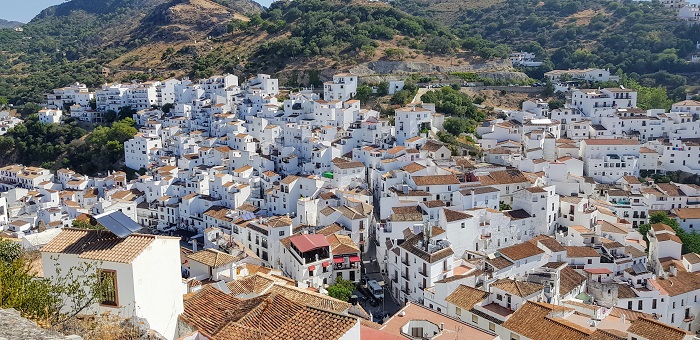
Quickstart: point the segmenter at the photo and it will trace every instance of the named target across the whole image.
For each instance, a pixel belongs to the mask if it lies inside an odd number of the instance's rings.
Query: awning
[[[324,268],[329,266],[331,264],[330,261],[325,261],[327,262],[323,262],[322,267],[324,267]]]
[[[344,261],[345,260],[341,257],[339,258],[337,257],[333,259],[333,262],[337,264],[343,263]]]
[[[316,269],[315,265],[312,265],[308,267],[309,271],[312,271]]]
[[[356,262],[360,262],[360,257],[358,256],[350,256],[350,262],[352,263]]]

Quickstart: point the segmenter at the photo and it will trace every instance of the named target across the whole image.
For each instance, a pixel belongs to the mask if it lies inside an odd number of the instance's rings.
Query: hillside
[[[700,25],[687,25],[677,21],[673,10],[664,8],[659,3],[586,0],[509,0],[485,2],[493,4],[485,7],[483,1],[470,0],[459,2],[452,0],[398,0],[392,3],[397,7],[418,16],[430,18],[445,18],[455,34],[469,41],[468,46],[478,45],[485,42],[505,44],[515,51],[522,50],[536,53],[542,59],[552,61],[532,75],[538,78],[546,71],[553,67],[561,69],[572,68],[600,67],[611,68],[614,73],[618,68],[626,73],[649,74],[662,70],[678,74],[700,72],[700,65],[685,62],[694,50],[694,41],[700,37]],[[682,81],[674,78],[672,85]]]
[[[15,21],[10,21],[2,19],[0,19],[0,29],[5,28],[13,28],[23,24],[23,23]]]
[[[523,73],[509,74],[514,70],[509,65],[504,68],[499,58],[507,57],[507,48],[490,44],[464,50],[457,36],[437,21],[413,16],[384,3],[361,0],[312,0],[278,1],[265,10],[250,0],[75,0],[46,9],[26,26],[23,33],[0,29],[0,72],[0,95],[9,97],[11,103],[41,102],[43,93],[48,89],[79,81],[93,87],[107,81],[187,76],[199,78],[222,72],[235,72],[244,76],[260,72],[273,73],[289,86],[318,84],[332,73],[358,66],[370,73],[376,61],[417,62],[430,70],[497,72],[499,79],[524,78]],[[102,76],[102,66],[110,70],[109,76]]]
[[[244,13],[260,13],[261,7],[250,0],[221,0],[222,6],[207,0],[73,0],[46,9],[24,26],[24,32],[16,32],[11,29],[0,29],[0,96],[8,97],[11,103],[41,102],[43,93],[49,89],[80,81],[94,87],[104,82],[121,79],[102,77],[102,67],[128,52],[138,48],[166,41],[175,42],[186,42],[205,39],[212,34],[226,32],[226,24],[235,17],[245,18]]]

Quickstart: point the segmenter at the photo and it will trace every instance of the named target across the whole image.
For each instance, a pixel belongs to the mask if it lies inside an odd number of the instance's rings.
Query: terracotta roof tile
[[[188,259],[195,261],[214,268],[219,267],[235,262],[240,259],[221,251],[213,249],[206,249],[195,253],[188,256]]]
[[[562,322],[562,319],[555,319],[548,316],[558,307],[550,304],[528,301],[507,319],[503,324],[504,327],[512,331],[532,339],[545,340],[579,340],[587,336],[593,332],[568,322]]]
[[[681,329],[667,325],[663,323],[645,317],[641,317],[634,321],[630,326],[626,332],[648,339],[680,340],[684,339],[689,333]]]
[[[228,295],[212,287],[206,287],[199,292],[185,299],[185,310],[180,317],[185,323],[189,324],[209,338],[218,339],[299,339],[322,340],[342,337],[354,326],[358,323],[356,318],[339,314],[329,311],[306,306],[298,303],[281,294],[269,293],[258,297],[245,300]]]
[[[567,257],[571,258],[594,257],[600,257],[600,255],[594,248],[585,246],[566,246]]]
[[[459,285],[454,291],[445,298],[445,302],[446,301],[455,305],[456,306],[466,310],[471,310],[475,304],[483,301],[489,296],[488,292],[475,288],[464,285]]]
[[[41,248],[40,252],[71,254],[78,255],[78,258],[104,261],[109,262],[130,263],[157,238],[170,238],[167,237],[139,234],[132,234],[124,238],[120,238],[108,231],[102,230],[91,230],[68,228],[64,228],[56,237],[43,247]]]
[[[440,185],[456,185],[460,184],[460,183],[456,175],[452,174],[447,175],[443,175],[421,176],[413,176],[412,179],[417,186]]]
[[[528,282],[511,280],[509,279],[501,279],[491,284],[491,287],[497,288],[505,291],[511,294],[521,297],[528,297],[544,289],[543,285]]]
[[[499,249],[498,252],[507,257],[511,260],[515,261],[534,256],[539,255],[545,252],[533,244],[528,242],[524,242],[519,244]]]

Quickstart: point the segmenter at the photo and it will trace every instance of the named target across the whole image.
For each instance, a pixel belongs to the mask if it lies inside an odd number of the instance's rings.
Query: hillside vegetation
[[[459,18],[451,23],[452,32],[470,42],[466,47],[489,43],[507,44],[512,50],[533,52],[546,61],[544,67],[529,74],[540,79],[543,72],[554,68],[561,69],[595,67],[610,68],[613,73],[619,70],[626,73],[641,75],[650,74],[662,70],[676,74],[700,71],[700,64],[689,64],[686,60],[695,49],[694,43],[700,36],[700,25],[687,25],[676,20],[674,10],[664,8],[658,3],[647,2],[583,0],[508,0],[485,8],[453,8]],[[423,0],[397,0],[395,6],[418,16],[435,18],[441,14],[433,10],[434,4]],[[668,82],[664,77],[651,77],[653,82]]]

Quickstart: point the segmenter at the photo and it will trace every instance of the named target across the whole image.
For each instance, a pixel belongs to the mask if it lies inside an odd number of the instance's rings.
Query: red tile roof
[[[289,238],[291,242],[299,251],[304,252],[323,247],[331,247],[325,236],[321,234],[303,234],[301,235],[296,235]]]

